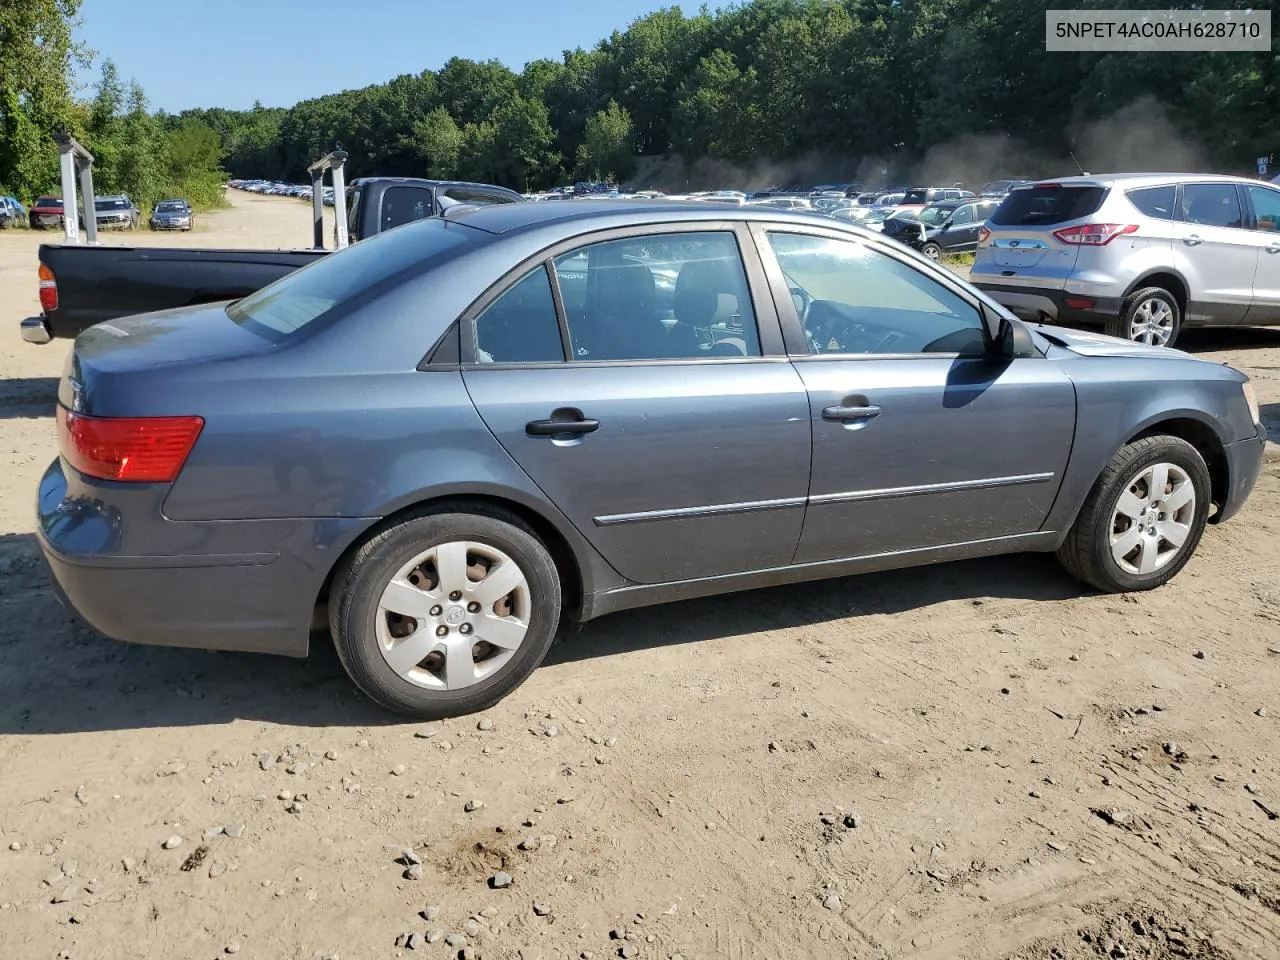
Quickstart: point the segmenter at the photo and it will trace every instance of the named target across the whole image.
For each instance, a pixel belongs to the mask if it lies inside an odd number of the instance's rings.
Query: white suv
[[[1064,178],[1027,184],[1014,189],[988,220],[980,236],[970,280],[1018,315],[1052,322],[1104,325],[1108,334],[1149,344],[1172,345],[1183,327],[1210,325],[1280,325],[1280,187],[1262,181],[1223,176],[1164,174],[1121,174]]]

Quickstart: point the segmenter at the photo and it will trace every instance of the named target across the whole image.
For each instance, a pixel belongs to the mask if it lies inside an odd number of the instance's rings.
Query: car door
[[[979,225],[975,213],[976,209],[974,203],[964,203],[956,207],[949,219],[948,224],[936,240],[945,252],[958,252],[976,249]]]
[[[925,268],[885,244],[799,226],[769,224],[754,228],[796,368],[809,391],[813,434],[813,464],[808,508],[795,563],[897,553],[1014,537],[1039,531],[1057,495],[1075,430],[1075,389],[1057,365],[1040,356],[998,360],[986,352],[987,336],[978,303],[946,271]]]
[[[672,230],[651,226],[560,245],[519,270],[502,292],[462,318],[464,380],[480,415],[510,455],[620,574],[641,584],[701,578],[786,565],[799,541],[808,486],[811,439],[808,396],[799,376],[785,356],[775,310],[756,261],[741,256],[746,227],[700,222]]]
[[[1253,284],[1253,298],[1244,322],[1259,325],[1280,325],[1280,188],[1262,184],[1251,184],[1243,187],[1249,201],[1251,233],[1256,252],[1256,262]]]
[[[1170,225],[1174,262],[1183,276],[1190,278],[1191,295],[1187,307],[1187,317],[1203,324],[1237,324],[1243,321],[1251,301],[1257,260],[1254,238],[1246,227],[1241,197],[1234,182],[1184,182],[1179,187],[1175,222]]]

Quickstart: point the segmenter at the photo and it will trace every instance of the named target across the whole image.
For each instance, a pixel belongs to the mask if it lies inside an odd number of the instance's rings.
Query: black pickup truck
[[[91,325],[119,317],[197,304],[239,299],[330,252],[324,248],[284,250],[235,250],[46,244],[38,247],[41,315],[21,320],[21,336],[30,343],[43,344],[57,338],[73,338]],[[488,184],[381,177],[353,180],[346,190],[345,212],[353,242],[416,220],[439,215],[449,206],[520,202],[524,198],[512,190]]]

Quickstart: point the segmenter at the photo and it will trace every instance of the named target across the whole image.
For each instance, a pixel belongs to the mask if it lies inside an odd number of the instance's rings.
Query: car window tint
[[[793,296],[811,351],[817,354],[983,353],[985,349],[983,322],[977,309],[930,276],[863,243],[802,234],[774,232],[767,234]]]
[[[1255,186],[1251,185],[1247,188],[1254,211],[1256,223],[1256,229],[1265,232],[1280,232],[1280,190],[1263,186]]]
[[[1135,207],[1142,213],[1150,217],[1159,219],[1170,220],[1174,219],[1175,186],[1171,185],[1150,187],[1130,190],[1126,192],[1126,196]]]
[[[505,291],[477,317],[474,325],[477,362],[485,363],[519,363],[564,361],[564,356],[557,315],[548,272],[544,265],[539,265]]]
[[[358,238],[360,205],[361,203],[362,187],[355,187],[348,192],[348,203],[347,220],[349,239],[354,241]]]
[[[1179,219],[1189,223],[1211,226],[1232,227],[1242,227],[1243,221],[1238,194],[1234,183],[1192,183],[1183,185]]]
[[[590,245],[558,257],[554,264],[564,300],[574,360],[702,359],[761,355],[758,331],[741,256],[732,232],[700,232],[632,237]]]
[[[972,223],[974,219],[974,209],[973,205],[962,205],[956,209],[952,217],[952,221],[953,225],[963,225]]]
[[[335,252],[287,275],[225,308],[230,319],[275,342],[284,341],[336,308],[371,299],[375,288],[398,275],[422,270],[482,241],[486,234],[463,225],[434,218],[403,230],[379,234],[339,252]]]
[[[451,199],[464,203],[476,205],[488,205],[515,202],[511,197],[482,189],[467,187],[455,186],[445,189],[444,194]]]
[[[390,187],[383,193],[380,227],[381,232],[401,225],[430,217],[433,212],[432,195],[429,190],[417,187]]]
[[[1107,192],[1104,188],[1095,186],[1059,186],[1054,185],[1016,189],[1011,192],[988,218],[994,225],[1017,226],[1049,226],[1089,216],[1098,210]]]

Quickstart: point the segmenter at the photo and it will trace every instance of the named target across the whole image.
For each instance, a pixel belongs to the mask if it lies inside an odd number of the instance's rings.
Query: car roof
[[[1112,186],[1131,187],[1156,186],[1174,183],[1215,182],[1229,182],[1245,184],[1255,184],[1260,182],[1254,179],[1224,174],[1171,173],[1148,172],[1088,175],[1053,178],[1045,178],[1027,182],[1014,189],[1027,189],[1042,184],[1056,184],[1066,187],[1074,186],[1085,187],[1108,187]]]
[[[600,229],[621,226],[685,222],[693,223],[732,220],[778,220],[807,222],[817,226],[830,226],[831,219],[810,209],[793,210],[776,206],[724,204],[713,201],[647,201],[643,203],[622,199],[607,199],[593,202],[573,201],[555,204],[525,202],[475,207],[450,218],[493,234],[508,234],[559,224],[573,224],[577,233],[594,226]]]

